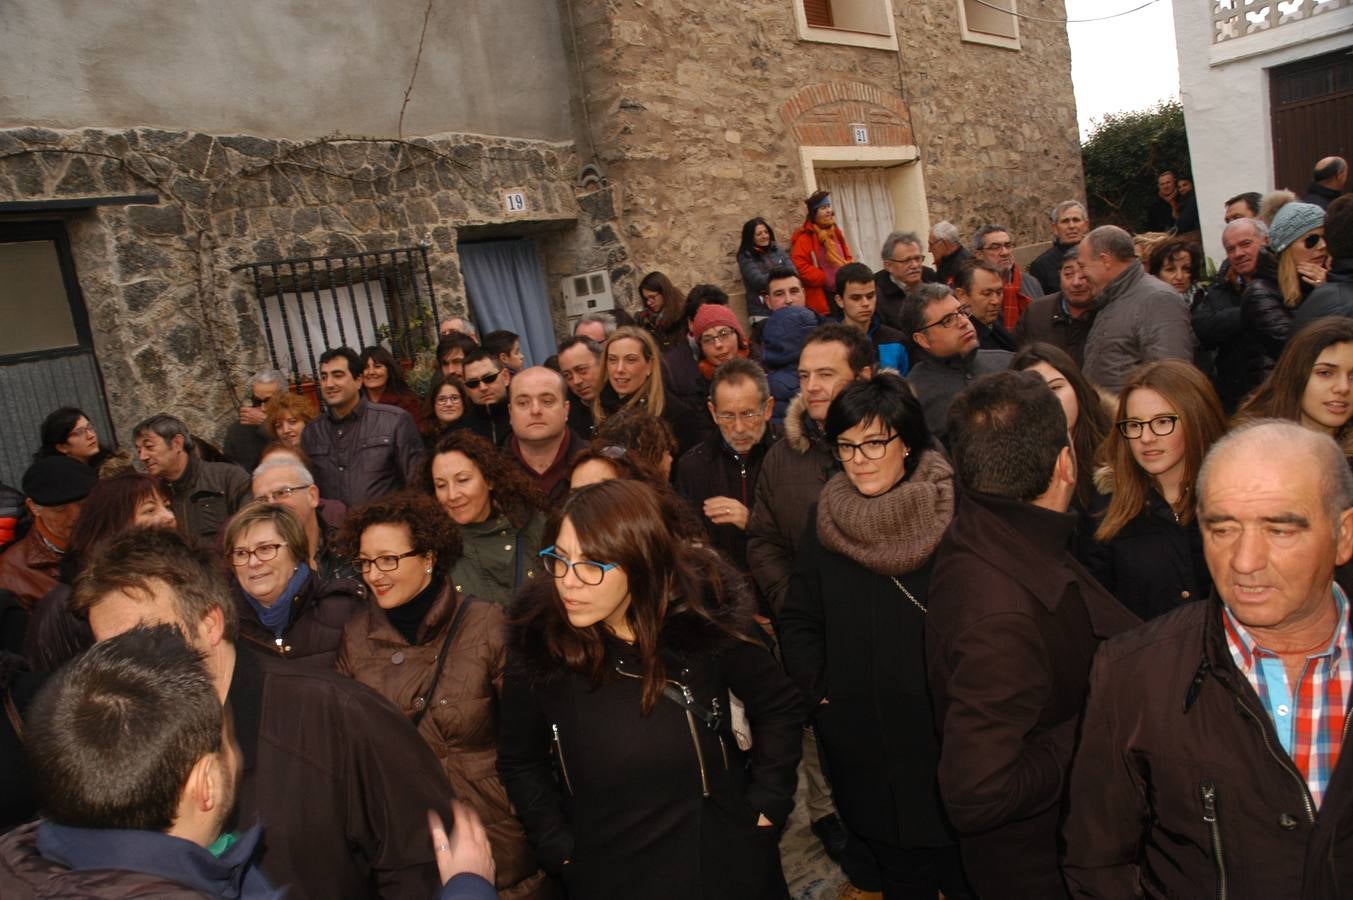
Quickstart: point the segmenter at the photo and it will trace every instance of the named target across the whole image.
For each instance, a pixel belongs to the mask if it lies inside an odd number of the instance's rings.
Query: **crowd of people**
[[[1353,555],[1353,212],[1343,160],[1322,160],[1306,201],[1286,192],[1228,200],[1220,271],[1208,273],[1171,178],[1160,188],[1172,231],[1145,243],[1069,199],[1049,210],[1050,248],[1021,269],[1009,227],[985,223],[967,242],[952,223],[886,237],[879,273],[858,262],[827,193],[814,193],[787,248],[763,217],[747,221],[736,256],[748,297],[745,319],[711,283],[681,292],[662,271],[642,278],[636,311],[585,314],[550,359],[528,366],[516,334],[441,322],[436,375],[421,397],[386,347],[329,347],[318,360],[319,409],[273,370],[258,371],[219,451],[170,410],[133,425],[130,452],[106,446],[84,411],[66,406],[46,418],[0,563],[0,895],[61,896],[656,898],[787,897],[779,840],[797,803],[847,881],[842,897],[926,898],[1179,897],[1336,897],[1353,882],[1353,762],[1340,761],[1353,694],[1347,567]]]

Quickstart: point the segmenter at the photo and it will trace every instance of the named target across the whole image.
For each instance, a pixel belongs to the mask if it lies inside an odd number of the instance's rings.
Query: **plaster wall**
[[[1181,92],[1200,214],[1205,252],[1219,264],[1224,255],[1221,245],[1222,215],[1224,200],[1246,191],[1266,192],[1284,186],[1300,193],[1306,185],[1274,185],[1268,69],[1346,47],[1353,41],[1353,7],[1330,11],[1305,21],[1287,24],[1213,45],[1209,0],[1175,0],[1174,9]]]
[[[0,0],[0,127],[43,126],[56,128],[152,126],[303,140],[324,134],[395,135],[428,4],[423,0],[143,0]],[[494,0],[490,3],[434,3],[403,128],[405,136],[454,132],[571,141],[570,78],[558,5],[540,0]]]

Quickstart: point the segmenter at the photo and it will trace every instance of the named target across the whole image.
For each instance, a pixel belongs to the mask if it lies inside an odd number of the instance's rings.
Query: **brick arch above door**
[[[908,107],[901,99],[873,86],[854,82],[825,82],[806,86],[790,97],[780,108],[780,117],[791,130],[800,145],[825,146],[854,146],[855,142],[852,126],[862,124],[869,128],[869,146],[906,146],[915,144]]]

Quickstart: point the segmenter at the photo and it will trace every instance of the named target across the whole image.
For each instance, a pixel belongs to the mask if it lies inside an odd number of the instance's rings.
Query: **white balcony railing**
[[[1205,0],[1210,7],[1213,26],[1213,43],[1216,44],[1264,31],[1289,23],[1308,19],[1353,4],[1353,0]]]

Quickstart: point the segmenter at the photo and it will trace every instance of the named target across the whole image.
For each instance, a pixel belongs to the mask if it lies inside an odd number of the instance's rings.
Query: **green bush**
[[[1144,231],[1148,207],[1156,195],[1156,178],[1161,171],[1172,170],[1181,178],[1191,178],[1191,168],[1183,109],[1179,101],[1164,101],[1147,110],[1110,114],[1097,121],[1082,148],[1082,154],[1090,216],[1094,225],[1115,224],[1135,232]]]

